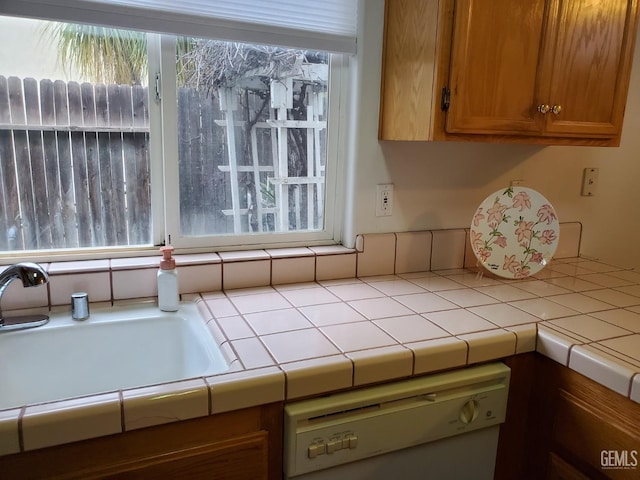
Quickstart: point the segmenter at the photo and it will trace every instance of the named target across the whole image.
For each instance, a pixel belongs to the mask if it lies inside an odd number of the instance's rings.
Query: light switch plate
[[[583,178],[581,196],[593,196],[596,194],[598,179],[598,168],[585,168],[583,174]]]

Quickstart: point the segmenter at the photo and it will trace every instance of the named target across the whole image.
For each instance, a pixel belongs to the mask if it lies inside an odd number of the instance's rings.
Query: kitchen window
[[[304,33],[299,25],[271,26],[217,18],[205,36],[185,36],[183,30],[201,32],[202,24],[195,25],[192,12],[171,14],[171,23],[159,0],[156,22],[152,29],[153,11],[140,25],[147,31],[170,26],[170,35],[130,30],[133,16],[111,15],[115,12],[138,12],[136,1],[28,0],[21,6],[3,5],[1,13],[24,15],[31,5],[43,17],[67,18],[84,22],[102,7],[107,28],[72,23],[69,30],[80,36],[98,32],[109,38],[93,38],[91,56],[102,58],[104,70],[119,62],[94,44],[108,42],[133,49],[129,79],[117,79],[74,65],[84,79],[72,81],[17,76],[11,71],[0,72],[0,181],[2,200],[0,211],[0,252],[14,256],[17,251],[43,251],[105,247],[139,248],[169,242],[178,247],[211,248],[251,245],[283,245],[331,242],[337,237],[340,153],[340,109],[346,97],[348,55],[354,51],[347,34]],[[66,48],[80,48],[78,40],[66,43]],[[26,20],[2,16],[2,22]],[[256,2],[274,8],[273,2]],[[55,27],[43,29],[51,35]]]

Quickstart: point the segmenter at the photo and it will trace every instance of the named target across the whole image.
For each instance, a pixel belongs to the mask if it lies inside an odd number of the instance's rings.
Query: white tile
[[[446,278],[448,278],[467,287],[497,286],[504,285],[500,280],[498,280],[489,273],[473,272],[468,271],[459,274],[451,275],[447,275]]]
[[[622,328],[636,333],[640,333],[640,313],[635,312],[623,309],[614,309],[616,310],[611,310],[599,312],[595,312],[589,315],[618,326]]]
[[[423,316],[447,331],[454,335],[469,333],[486,330],[497,329],[496,325],[485,320],[479,316],[463,309],[457,309],[438,312],[425,313]]]
[[[568,275],[572,275],[572,276],[584,274],[593,273],[593,271],[582,267],[576,263],[555,263],[555,262],[546,267],[551,270]]]
[[[581,275],[575,278],[599,285],[602,287],[612,288],[630,285],[635,283],[618,277],[612,274],[596,273]]]
[[[330,286],[326,287],[329,291],[344,301],[357,300],[362,299],[384,297],[384,294],[367,284],[363,283],[349,283],[349,284]]]
[[[630,394],[630,398],[634,401],[638,403],[640,403],[640,374],[636,374],[633,379],[632,386]]]
[[[369,349],[398,344],[395,340],[374,324],[370,322],[359,322],[355,323],[339,324],[321,327],[322,332],[343,352],[347,352]]]
[[[584,292],[584,295],[605,302],[611,306],[622,307],[628,307],[638,305],[640,305],[640,298],[623,292],[610,289],[604,289],[602,290],[597,290]]]
[[[640,272],[629,270],[625,270],[617,272],[612,272],[608,275],[614,276],[621,279],[626,280],[633,283],[640,284]]]
[[[396,273],[401,273],[425,271],[430,270],[431,250],[432,233],[429,231],[422,231],[418,232],[405,232],[396,234],[396,250],[395,269]]]
[[[133,269],[112,271],[112,280],[113,300],[152,297],[157,296],[157,269],[150,268],[144,269]]]
[[[89,260],[87,261],[76,261],[54,262],[49,265],[47,272],[49,275],[53,275],[67,273],[81,273],[83,272],[90,273],[102,271],[105,272],[109,270],[110,266],[110,260]]]
[[[507,284],[502,284],[500,285],[486,286],[476,287],[475,290],[495,298],[503,302],[508,302],[518,300],[528,299],[537,297],[533,294]]]
[[[401,343],[414,342],[450,336],[450,334],[420,315],[410,315],[399,317],[387,318],[374,321],[375,324]]]
[[[242,262],[258,260],[266,260],[270,259],[270,255],[266,251],[262,250],[244,250],[242,251],[232,251],[220,252],[219,255],[224,263],[238,262]]]
[[[294,247],[292,248],[286,248],[266,249],[266,252],[273,258],[290,258],[311,257],[315,256],[314,252],[308,248],[304,247]]]
[[[336,279],[350,278],[356,276],[356,267],[357,253],[352,253],[346,255],[342,254],[338,255],[320,255],[316,256],[316,281],[322,281]]]
[[[392,297],[396,300],[417,313],[425,313],[430,312],[460,308],[457,305],[449,301],[434,293],[426,292],[428,293],[423,293],[408,295],[403,295]]]
[[[464,267],[464,260],[466,235],[464,229],[453,229],[451,230],[439,230],[433,231],[431,269],[436,271],[440,270],[460,268]]]
[[[385,234],[368,234],[359,236],[358,243],[361,248],[357,255],[357,277],[363,277],[375,275],[394,274],[395,259],[396,239],[394,232]]]
[[[429,291],[436,292],[446,290],[458,289],[461,288],[461,284],[458,283],[437,274],[432,274],[428,276],[423,276],[416,278],[408,278],[411,282]]]
[[[271,282],[273,285],[308,282],[315,280],[315,257],[282,258],[273,258],[271,265]]]
[[[43,307],[48,307],[48,288],[47,284],[34,287],[25,288],[20,281],[13,281],[7,287],[2,297],[2,309],[5,313],[11,310],[16,310]]]
[[[333,355],[340,353],[338,349],[318,330],[314,328],[312,329],[300,330],[285,332],[262,336],[261,339],[264,344],[271,353],[278,363],[283,363],[309,359]]]
[[[232,373],[205,378],[211,392],[211,413],[216,414],[285,400],[285,381],[284,374],[278,367],[269,367],[252,370]]]
[[[23,445],[25,450],[30,450],[114,434],[122,432],[120,399],[118,393],[104,394],[27,407],[22,420]]]
[[[415,284],[400,278],[396,278],[392,280],[373,282],[369,284],[376,289],[389,296],[402,295],[425,292],[425,290]]]
[[[640,334],[635,334],[622,337],[599,341],[599,343],[635,361],[640,361]]]
[[[502,327],[534,323],[540,320],[532,315],[507,304],[495,304],[470,308],[469,311],[497,325]]]
[[[490,331],[472,333],[457,336],[468,343],[468,364],[478,363],[514,355],[516,348],[516,334],[503,330],[494,330]]]
[[[345,303],[336,303],[332,304],[327,304],[302,307],[298,310],[315,325],[320,326],[342,323],[347,323],[366,320],[367,319],[351,307]]]
[[[587,269],[591,271],[600,273],[618,271],[622,270],[618,267],[597,261],[589,260],[581,261],[579,267]]]
[[[123,407],[124,423],[126,431],[205,416],[209,415],[209,394],[207,386],[202,379],[194,379],[185,381],[128,390],[123,391]]]
[[[549,321],[547,323],[561,328],[567,331],[568,335],[578,335],[593,341],[601,340],[630,334],[631,332],[611,324],[588,315],[579,315],[577,316],[567,317]]]
[[[412,311],[400,303],[390,298],[380,298],[357,300],[348,302],[349,305],[367,318],[371,320],[388,317],[393,317],[412,314]]]
[[[557,286],[542,280],[535,280],[531,281],[523,281],[513,282],[512,285],[533,294],[540,296],[560,295],[561,294],[572,293],[568,289]]]
[[[205,301],[212,314],[216,318],[221,318],[231,316],[235,316],[239,313],[230,300],[230,299],[223,296],[218,298],[205,298]]]
[[[246,321],[258,335],[263,335],[300,329],[314,327],[300,312],[293,308],[277,310],[255,313],[243,315]]]
[[[222,264],[207,264],[205,265],[188,265],[177,267],[179,288],[180,294],[191,293],[218,291],[222,289]]]
[[[524,300],[509,302],[509,304],[535,316],[543,320],[549,320],[566,316],[577,315],[579,312],[543,298],[536,298],[534,299]]]
[[[282,309],[291,307],[291,305],[280,293],[274,292],[272,293],[263,293],[231,297],[230,300],[241,314],[245,314],[265,311]]]
[[[536,351],[561,364],[567,366],[569,359],[569,353],[573,346],[581,344],[581,341],[539,324]]]
[[[330,291],[323,287],[315,286],[315,287],[296,290],[281,291],[281,293],[290,303],[296,307],[301,307],[305,306],[339,302],[341,300],[330,292]]]
[[[18,421],[21,409],[14,409],[12,410],[4,410],[0,411],[0,455],[6,455],[20,452],[19,430]]]
[[[441,291],[436,293],[440,296],[451,302],[452,302],[459,306],[466,308],[475,306],[499,303],[496,299],[470,288],[464,288],[462,289]]]
[[[516,336],[516,354],[518,354],[535,351],[537,342],[537,324],[526,324],[522,325],[518,325],[507,327],[505,327],[505,330],[513,332]]]
[[[274,361],[262,344],[258,338],[252,337],[249,338],[239,339],[230,342],[242,363],[247,369],[258,368],[273,365]]]
[[[406,344],[406,347],[410,348],[414,353],[414,375],[449,369],[466,365],[467,355],[467,343],[457,338],[450,337]]]
[[[265,286],[271,284],[271,259],[258,260],[230,262],[224,261],[222,266],[223,268],[223,290],[252,287]],[[226,252],[221,252],[222,255]]]
[[[587,313],[611,309],[612,305],[588,296],[588,293],[583,294],[577,293],[568,293],[570,294],[565,294],[548,297],[549,300],[582,313]]]
[[[221,259],[219,255],[215,253],[203,253],[201,254],[180,254],[174,255],[177,267],[180,268],[181,266],[194,265],[204,265],[217,264],[221,263]]]
[[[307,247],[317,256],[335,255],[348,254],[355,253],[355,249],[348,248],[341,245],[329,245],[325,246],[315,246]]]
[[[286,394],[288,400],[308,396],[321,394],[343,389],[350,388],[353,384],[353,366],[351,361],[343,355],[335,355],[326,357],[299,361],[280,365],[286,376]]]
[[[623,293],[637,297],[640,297],[640,285],[630,285],[628,286],[624,286],[616,287],[615,290],[616,290]]]
[[[411,375],[413,370],[413,353],[408,349],[399,345],[383,347],[373,349],[347,353],[346,356],[353,360],[354,376],[353,385],[357,386],[407,377]]]
[[[87,272],[73,274],[59,275],[49,275],[49,282],[51,305],[65,305],[70,306],[71,302],[71,294],[78,292],[87,292],[90,302],[96,302],[111,301],[111,284],[110,273],[107,271],[91,273]]]
[[[562,276],[564,277],[551,278],[547,280],[547,282],[560,287],[577,292],[581,292],[591,290],[596,290],[601,288],[601,286],[597,284],[581,278],[580,277],[566,276]]]
[[[555,254],[555,258],[576,257],[578,256],[581,236],[582,226],[579,222],[568,222],[559,224],[560,230],[558,245]]]
[[[601,384],[625,396],[629,395],[631,384],[631,379],[636,372],[634,368],[618,359],[589,345],[583,345],[572,348],[568,367]]]

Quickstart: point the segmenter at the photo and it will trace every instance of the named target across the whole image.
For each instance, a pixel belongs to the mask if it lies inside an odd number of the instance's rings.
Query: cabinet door
[[[451,133],[508,134],[528,134],[541,132],[543,117],[537,113],[536,93],[538,80],[538,70],[544,35],[544,24],[546,0],[515,1],[511,0],[456,0],[453,39],[451,58],[450,85],[451,99],[446,124],[446,131]]]
[[[562,110],[556,114],[551,112],[545,115],[546,123],[545,134],[550,136],[579,135],[588,137],[607,136],[612,137],[618,135],[621,129],[628,85],[631,54],[635,36],[635,22],[638,0],[553,0],[550,17],[549,34],[554,37],[555,50],[542,67],[550,86],[547,101],[551,106],[559,106]]]

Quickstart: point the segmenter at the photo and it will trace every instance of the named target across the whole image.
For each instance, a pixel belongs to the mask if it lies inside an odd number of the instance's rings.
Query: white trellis
[[[300,229],[302,224],[302,202],[301,187],[306,184],[306,228],[320,227],[323,216],[324,186],[324,173],[323,150],[321,146],[321,132],[327,128],[326,120],[320,120],[325,113],[326,92],[312,88],[308,97],[307,120],[288,120],[288,111],[293,108],[294,81],[303,81],[315,83],[326,82],[328,65],[314,64],[298,66],[296,75],[270,81],[270,118],[265,122],[256,122],[251,128],[249,141],[251,154],[250,165],[239,165],[236,148],[235,127],[244,127],[245,122],[236,120],[235,112],[239,109],[237,93],[233,88],[219,89],[220,108],[225,114],[225,120],[217,120],[216,124],[225,127],[230,165],[218,167],[221,171],[230,173],[232,208],[223,211],[224,215],[233,216],[234,233],[242,233],[243,219],[254,213],[247,208],[241,208],[239,181],[239,172],[252,172],[255,183],[257,226],[257,231],[262,233],[265,216],[271,214],[275,216],[276,231],[287,231],[291,229],[289,219],[290,208],[293,208],[296,229]],[[306,176],[290,176],[288,162],[289,150],[288,133],[289,128],[306,129],[306,160]],[[258,153],[257,129],[269,129],[272,140],[271,164],[260,165]],[[275,188],[275,207],[267,206],[260,184],[260,173],[267,173],[268,183]],[[292,207],[289,200],[289,189],[295,187]],[[252,205],[251,198],[247,198],[247,204]]]

